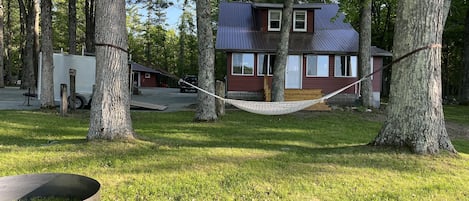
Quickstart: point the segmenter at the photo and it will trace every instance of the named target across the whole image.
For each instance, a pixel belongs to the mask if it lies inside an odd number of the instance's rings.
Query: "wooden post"
[[[61,101],[60,108],[60,112],[62,116],[65,116],[67,113],[68,106],[67,93],[67,85],[65,84],[61,84],[60,87]]]
[[[216,114],[219,116],[223,116],[225,113],[225,105],[223,100],[217,99],[215,100],[216,110]],[[217,80],[216,83],[216,94],[221,97],[225,97],[225,85],[223,81]]]
[[[74,111],[75,111],[76,101],[76,86],[75,88],[76,79],[75,81],[76,75],[76,70],[74,69],[69,69],[70,81],[70,98],[71,96],[70,102],[71,110]]]

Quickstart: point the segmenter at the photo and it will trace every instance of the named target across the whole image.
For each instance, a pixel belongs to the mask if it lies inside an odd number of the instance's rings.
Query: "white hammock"
[[[330,98],[340,93],[350,87],[368,78],[369,77],[363,77],[363,78],[352,83],[344,87],[322,97],[318,99],[297,101],[273,102],[254,101],[250,101],[231,99],[221,97],[196,86],[181,79],[178,81],[184,83],[192,87],[209,95],[224,101],[225,103],[229,103],[238,108],[249,112],[264,115],[281,115],[296,112],[302,110],[318,103],[321,103]]]

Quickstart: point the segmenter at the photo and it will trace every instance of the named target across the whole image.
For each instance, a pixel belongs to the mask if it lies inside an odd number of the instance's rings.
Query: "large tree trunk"
[[[410,57],[399,62],[394,65],[391,84],[390,101],[387,112],[387,118],[379,134],[372,143],[373,145],[388,146],[409,147],[414,153],[423,154],[435,154],[443,150],[456,153],[446,131],[442,106],[441,83],[441,46],[445,12],[443,8],[444,0],[426,1],[403,0],[399,2],[396,23],[396,30],[394,38],[399,39],[394,41],[394,55],[396,59],[413,50],[430,45],[431,47],[415,54]]]
[[[33,55],[33,62],[34,76],[34,80],[37,81],[38,77],[39,58],[40,50],[40,4],[40,0],[33,0],[34,6],[33,10],[34,14],[34,39],[33,46],[34,50]],[[37,83],[38,82],[34,82],[35,87]]]
[[[466,13],[465,23],[464,36],[464,57],[463,55],[464,61],[463,82],[461,91],[461,95],[460,100],[461,104],[469,105],[469,40],[467,40],[469,37],[469,8],[468,6]]]
[[[96,83],[95,92],[92,100],[89,131],[87,137],[88,140],[100,139],[113,140],[127,140],[134,139],[134,132],[132,126],[130,111],[129,69],[127,49],[128,47],[126,26],[125,1],[121,0],[97,0],[96,4]]]
[[[42,108],[52,108],[55,106],[54,101],[53,72],[54,68],[53,63],[53,50],[52,27],[52,4],[51,0],[41,0],[41,19],[42,41],[42,57],[41,82],[41,89],[40,100]]]
[[[85,40],[86,52],[93,53],[95,52],[95,45],[94,47],[95,39],[95,15],[96,11],[95,7],[95,0],[85,0],[85,16],[86,20],[85,35]]]
[[[3,23],[4,19],[4,15],[3,2],[4,1],[0,0],[0,40],[0,80],[0,88],[4,88],[5,86],[5,82],[4,77],[5,73],[4,68],[4,34],[3,29],[4,31],[4,25]]]
[[[36,8],[34,0],[26,0],[26,4],[23,0],[18,0],[22,17],[23,18],[25,39],[25,43],[23,51],[22,59],[23,63],[22,68],[21,89],[35,88],[36,83],[35,76],[34,56],[35,52],[35,26],[36,12],[35,8]]]
[[[370,64],[371,53],[371,0],[361,0],[360,11],[361,9],[360,16],[360,23],[359,46],[359,56],[358,65],[360,69],[360,73],[361,77],[362,77],[371,73],[371,62]],[[363,106],[369,108],[373,107],[373,87],[371,77],[361,82],[361,97]]]
[[[12,68],[11,53],[12,49],[11,44],[12,33],[11,18],[11,0],[7,0],[7,5],[5,10],[6,12],[6,31],[4,43],[6,48],[5,53],[4,59],[6,75],[6,84],[9,85],[12,83]]]
[[[69,38],[68,42],[69,48],[69,53],[73,55],[76,54],[76,30],[77,26],[76,12],[76,0],[69,0],[68,9],[69,13],[68,18],[68,34]]]
[[[215,93],[214,62],[215,60],[213,39],[213,35],[211,23],[211,15],[210,0],[199,0],[196,2],[197,24],[199,59],[199,64],[198,83],[199,87],[212,93]],[[217,120],[215,105],[215,98],[205,93],[199,92],[198,95],[198,105],[195,116],[195,121],[213,121]]]
[[[277,49],[275,63],[273,67],[272,92],[271,96],[271,100],[275,102],[279,102],[284,101],[285,77],[286,64],[288,58],[289,40],[290,32],[292,24],[293,6],[294,0],[285,0],[283,8],[280,35],[280,41],[278,45],[277,44]]]

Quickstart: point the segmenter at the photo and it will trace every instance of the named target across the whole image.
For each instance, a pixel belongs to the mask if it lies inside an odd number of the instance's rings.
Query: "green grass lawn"
[[[450,121],[462,124],[469,125],[469,106],[460,106],[453,105],[449,106],[445,106],[444,111],[445,115],[445,119]]]
[[[236,111],[230,111],[216,123],[193,123],[193,112],[162,113],[146,112],[132,112],[133,125],[140,138],[134,142],[85,142],[90,114],[83,112],[63,118],[53,112],[29,111],[0,111],[0,176],[36,173],[74,173],[96,178],[101,184],[101,200],[108,200],[469,200],[469,139],[454,139],[459,156],[444,154],[437,156],[423,156],[410,154],[407,150],[398,150],[365,146],[377,135],[381,125],[382,115],[374,113],[348,112],[307,112],[283,116],[262,116]],[[447,119],[469,125],[467,106],[448,110]]]

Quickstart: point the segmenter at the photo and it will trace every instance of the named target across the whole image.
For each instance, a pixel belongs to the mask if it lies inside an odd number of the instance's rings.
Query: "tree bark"
[[[361,0],[360,4],[360,22],[359,45],[359,56],[358,65],[360,69],[360,78],[371,73],[371,62],[370,64],[371,55],[371,0]],[[362,105],[367,108],[373,108],[373,87],[371,77],[369,78],[361,82],[361,92],[360,90],[361,95]]]
[[[42,47],[41,45],[42,53],[42,58],[41,81],[41,92],[40,96],[41,108],[51,108],[55,107],[54,101],[53,72],[54,68],[53,63],[53,50],[52,27],[52,4],[51,0],[41,0],[41,20],[42,42]]]
[[[379,134],[371,144],[378,146],[387,146],[408,147],[416,154],[435,154],[443,150],[456,153],[446,131],[442,105],[441,78],[441,47],[444,18],[443,0],[427,1],[401,0],[399,2],[396,23],[396,30],[394,38],[399,38],[394,43],[394,55],[396,59],[413,50],[430,45],[432,47],[419,52],[393,65],[390,97],[390,101],[387,112],[387,118]]]
[[[211,15],[210,0],[198,0],[196,3],[197,25],[199,60],[198,59],[199,64],[198,83],[199,87],[211,93],[215,93],[215,84],[214,71],[215,59],[213,39],[213,33],[211,23]],[[195,121],[213,121],[217,120],[215,105],[215,98],[205,93],[198,92],[198,105],[195,116]]]
[[[40,0],[33,0],[33,4],[34,8],[33,7],[34,17],[34,39],[33,46],[34,50],[33,55],[33,60],[34,78],[34,86],[36,86],[38,77],[39,54],[40,52],[40,4]]]
[[[90,53],[94,53],[95,51],[95,45],[94,47],[95,40],[95,15],[96,11],[95,7],[95,0],[85,0],[85,16],[86,20],[85,35],[86,35],[85,40],[86,51]]]
[[[34,88],[36,84],[35,75],[34,59],[35,47],[35,21],[36,17],[35,2],[34,0],[26,0],[26,4],[23,0],[18,0],[21,14],[23,19],[24,27],[25,40],[22,58],[23,63],[22,67],[21,88],[22,89]]]
[[[464,52],[463,61],[464,63],[463,80],[460,99],[461,104],[468,105],[469,105],[469,40],[464,40]],[[468,39],[469,37],[469,8],[468,6],[466,13],[464,31],[464,39]]]
[[[4,34],[3,29],[4,31],[4,25],[3,20],[4,22],[4,15],[3,0],[0,0],[0,51],[0,88],[4,88],[5,86],[5,82],[4,78],[5,73],[4,68]]]
[[[285,77],[286,64],[288,58],[289,40],[290,32],[292,25],[293,6],[294,0],[285,0],[283,7],[281,27],[280,34],[280,41],[277,47],[275,63],[273,67],[273,72],[272,87],[271,100],[275,102],[279,102],[284,101]]]
[[[128,48],[126,24],[125,5],[125,1],[121,0],[96,0],[96,45],[96,63],[96,89],[92,100],[90,120],[90,126],[87,137],[88,140],[100,139],[113,140],[129,140],[134,139],[134,133],[131,120],[130,109],[129,74],[127,48]]]
[[[5,53],[4,59],[6,75],[6,83],[7,85],[11,84],[12,80],[12,63],[11,58],[12,47],[11,45],[12,40],[11,12],[11,0],[7,0],[7,6],[5,10],[6,12],[6,30],[9,30],[7,31],[6,31],[4,43],[6,48]]]
[[[76,0],[69,0],[68,8],[69,12],[68,19],[68,34],[69,38],[68,42],[69,48],[69,54],[73,54],[72,55],[76,54],[76,30],[77,26],[76,11]]]

